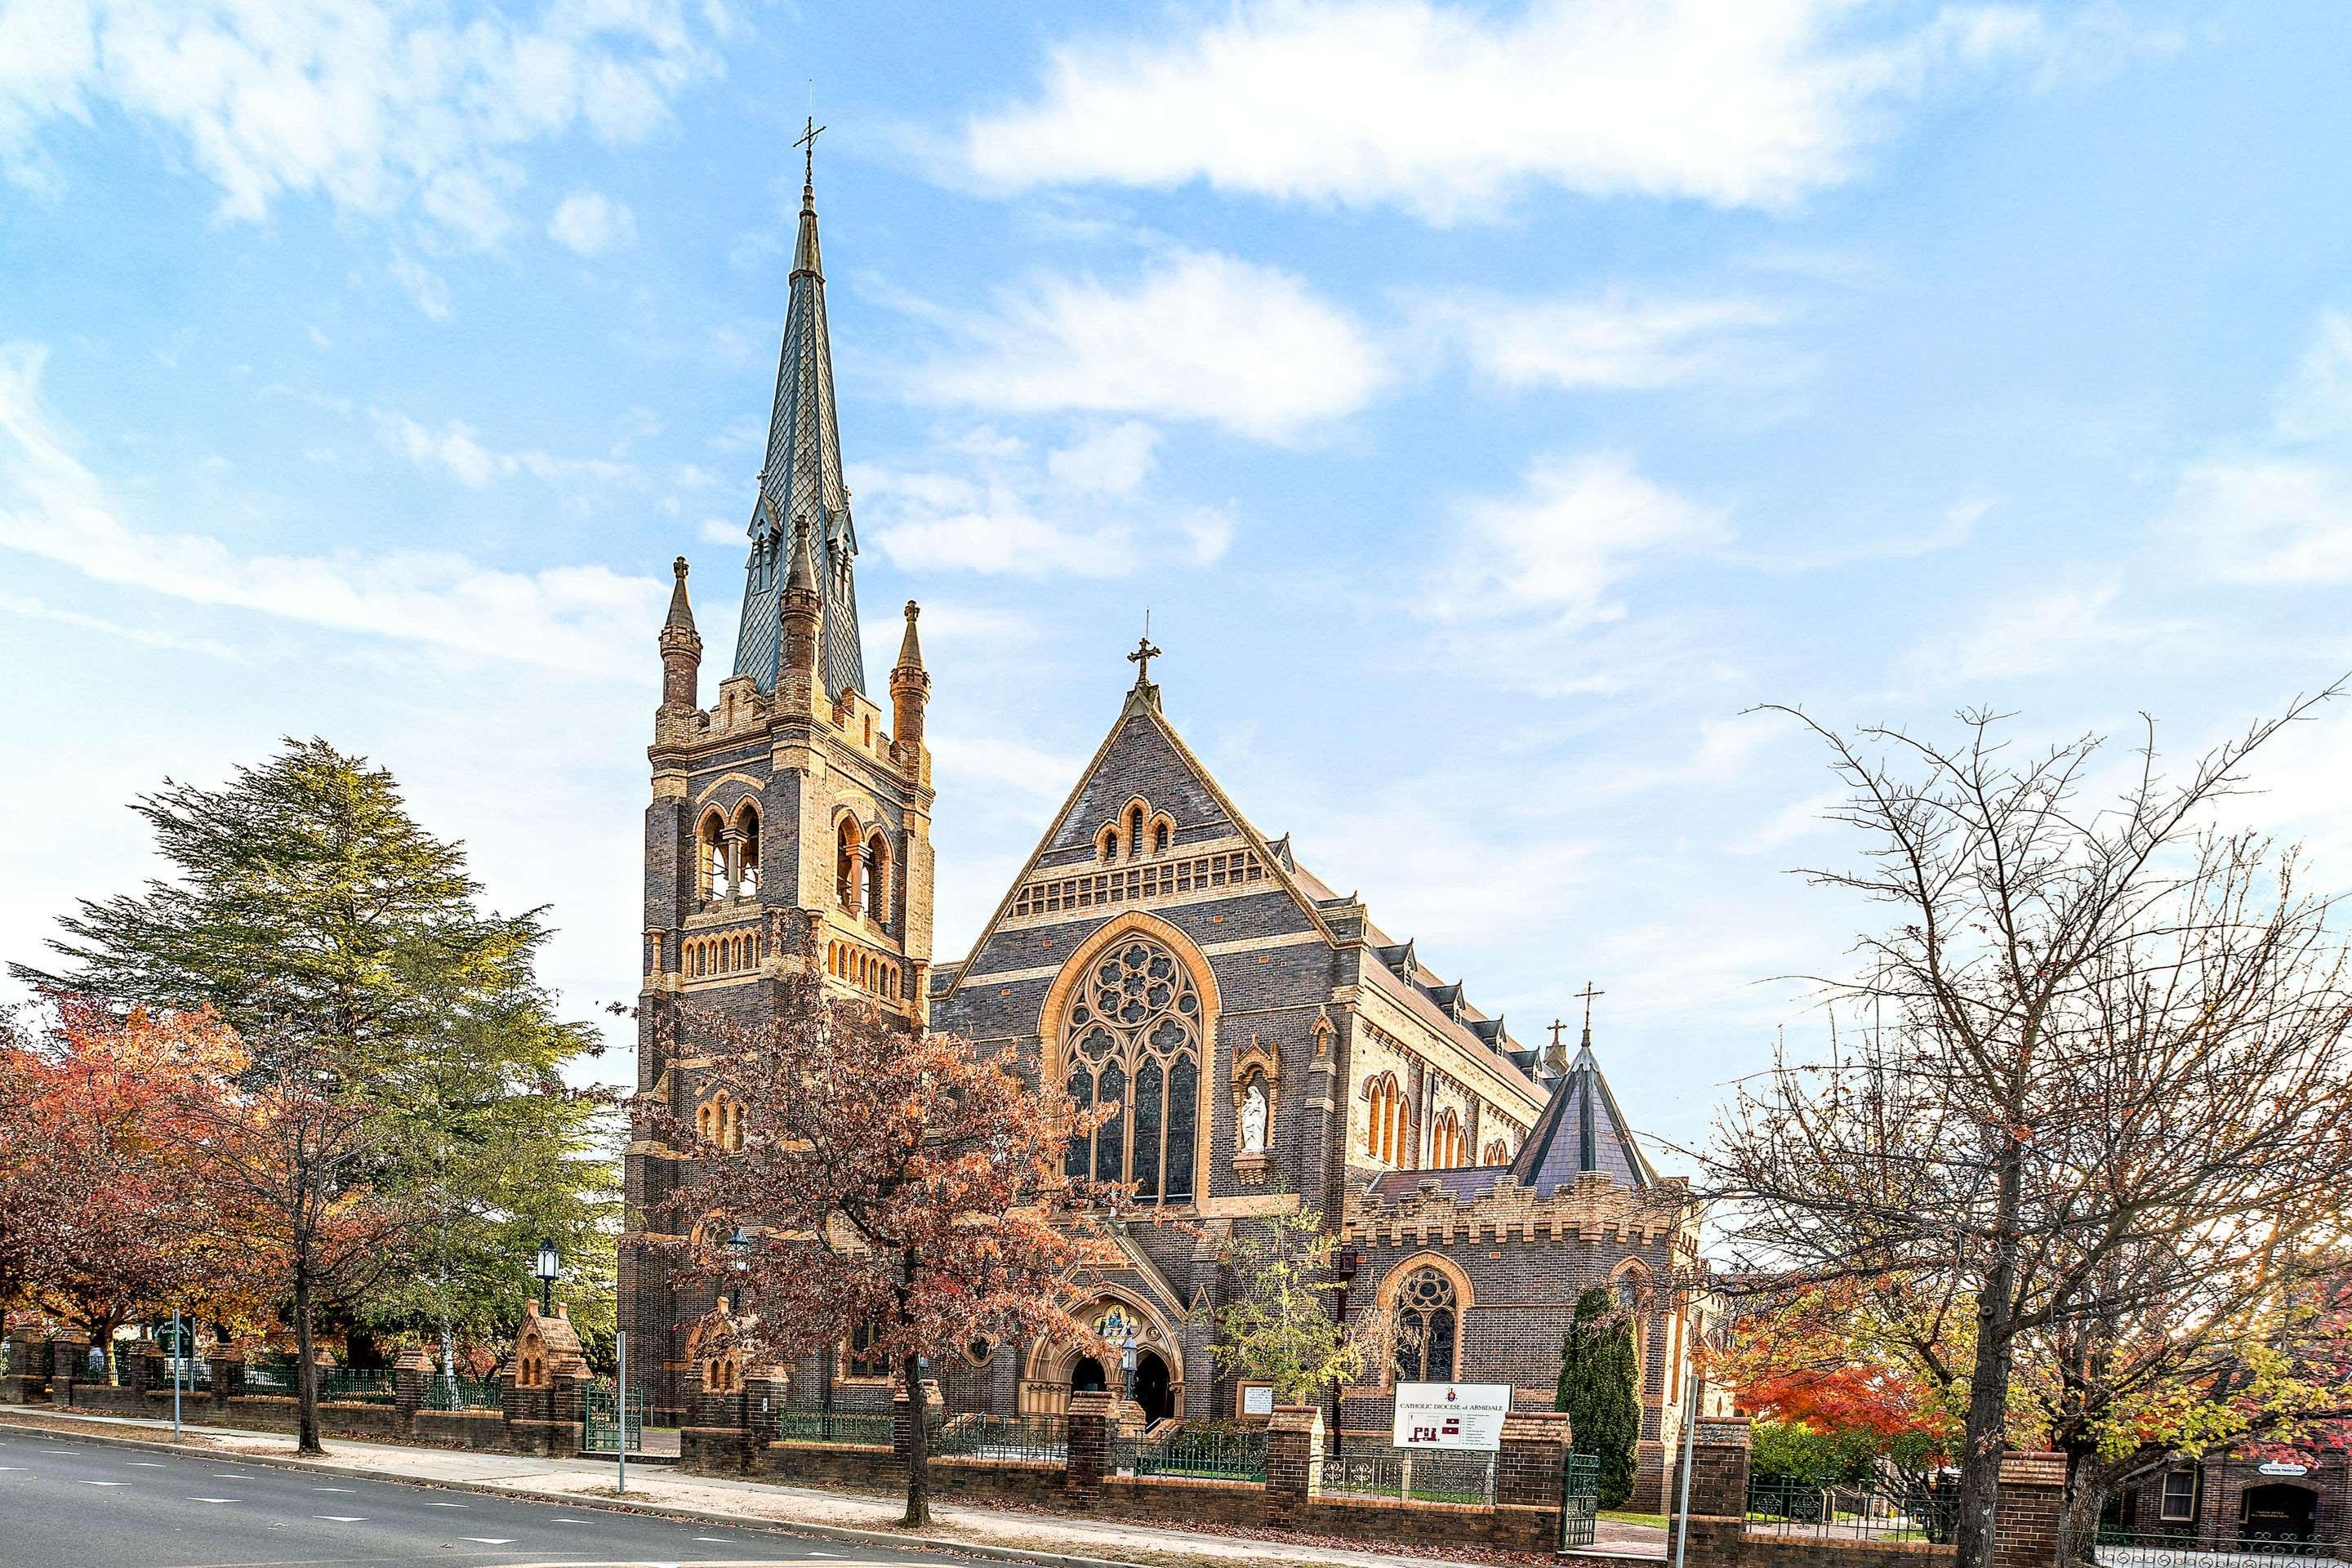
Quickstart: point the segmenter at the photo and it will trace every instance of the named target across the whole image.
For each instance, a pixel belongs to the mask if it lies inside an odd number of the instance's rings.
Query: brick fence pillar
[[[1669,1531],[1666,1550],[1672,1554],[1677,1531],[1685,1532],[1685,1562],[1693,1568],[1727,1568],[1739,1561],[1748,1500],[1750,1460],[1750,1423],[1741,1417],[1702,1417],[1692,1436],[1688,1518],[1680,1516],[1680,1467],[1666,1495]]]
[[[892,1402],[892,1444],[894,1456],[903,1459],[911,1453],[912,1401],[901,1380],[894,1380]],[[919,1385],[925,1401],[926,1419],[936,1423],[945,1408],[939,1381],[925,1378]]]
[[[788,1405],[792,1369],[784,1364],[770,1364],[752,1372],[744,1381],[743,1403],[747,1431],[744,1463],[749,1473],[759,1473],[766,1468],[768,1447],[779,1432],[781,1415]]]
[[[162,1346],[151,1340],[131,1342],[122,1351],[121,1382],[126,1389],[142,1395],[159,1388],[168,1391],[170,1383]]]
[[[75,1385],[88,1377],[88,1335],[78,1329],[58,1328],[50,1331],[48,1343],[51,1397],[54,1403],[65,1406],[72,1404]]]
[[[1570,1418],[1567,1412],[1514,1411],[1506,1414],[1496,1464],[1496,1502],[1499,1505],[1558,1508],[1560,1501],[1564,1463],[1570,1447]]]
[[[2063,1454],[2011,1451],[2004,1455],[2000,1476],[1992,1559],[1993,1568],[2054,1568],[2058,1559],[2060,1517],[2063,1502],[2066,1464]]]
[[[19,1324],[7,1331],[7,1375],[0,1380],[0,1403],[22,1404],[37,1402],[47,1395],[49,1364],[45,1335],[46,1331],[32,1324]]]
[[[401,1352],[394,1361],[393,1373],[396,1430],[404,1438],[414,1436],[418,1412],[425,1407],[435,1373],[432,1361],[421,1348],[413,1347]]]
[[[681,1433],[681,1463],[685,1468],[711,1473],[747,1471],[750,1468],[751,1431],[747,1389],[740,1387],[731,1393],[693,1387],[686,1394],[687,1415]]]
[[[208,1358],[213,1398],[216,1405],[225,1407],[229,1401],[244,1394],[247,1356],[243,1347],[224,1341],[215,1344]]]
[[[1297,1511],[1320,1493],[1326,1433],[1320,1405],[1276,1405],[1268,1422],[1265,1487],[1269,1514],[1276,1518]]]
[[[1066,1418],[1066,1448],[1065,1490],[1077,1499],[1090,1499],[1100,1493],[1103,1479],[1111,1468],[1112,1441],[1118,1423],[1119,1397],[1113,1392],[1105,1390],[1071,1393]]]

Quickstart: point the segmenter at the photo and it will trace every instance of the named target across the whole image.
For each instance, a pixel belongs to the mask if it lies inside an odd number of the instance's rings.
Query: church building
[[[1507,1384],[1522,1407],[1552,1408],[1565,1326],[1582,1289],[1608,1286],[1635,1320],[1644,1415],[1635,1507],[1655,1509],[1702,1314],[1698,1206],[1684,1182],[1656,1173],[1626,1125],[1592,1051],[1589,993],[1582,1046],[1525,1046],[1366,907],[1317,878],[1286,836],[1268,837],[1229,796],[1171,721],[1147,641],[1101,742],[966,956],[940,963],[932,953],[931,763],[923,731],[930,688],[912,602],[883,704],[862,667],[855,575],[857,542],[842,469],[812,176],[805,184],[764,465],[752,501],[736,657],[706,708],[684,558],[658,641],[664,675],[650,754],[638,1089],[718,1138],[729,1136],[730,1107],[697,1100],[698,1019],[773,1005],[784,953],[805,933],[832,988],[1001,1053],[1115,1114],[1066,1154],[1069,1173],[1132,1184],[1136,1196],[1112,1234],[1119,1255],[1085,1313],[1127,1352],[1111,1365],[1045,1344],[977,1347],[938,1370],[950,1410],[1055,1413],[1075,1388],[1120,1386],[1144,1420],[1234,1418],[1255,1400],[1211,1357],[1215,1319],[1234,1285],[1219,1257],[1234,1228],[1307,1208],[1339,1232],[1347,1316],[1387,1329],[1385,1362],[1338,1394],[1327,1416],[1342,1444],[1385,1444],[1396,1380]],[[623,1247],[620,1310],[658,1420],[698,1385],[681,1325],[710,1303],[672,1288],[655,1256]],[[888,1373],[850,1343],[793,1370],[793,1399],[840,1409],[887,1406]],[[640,1231],[685,1173],[677,1151],[633,1143],[625,1164],[631,1229]]]

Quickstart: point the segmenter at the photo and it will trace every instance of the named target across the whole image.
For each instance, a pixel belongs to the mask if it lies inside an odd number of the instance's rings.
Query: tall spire
[[[822,128],[811,118],[798,144],[805,148],[804,187],[766,452],[749,529],[751,543],[733,674],[752,676],[759,689],[773,690],[781,659],[780,594],[793,543],[785,520],[807,519],[811,565],[824,605],[817,669],[826,696],[837,695],[845,687],[866,690],[852,565],[857,548],[843,473],[813,180],[814,144]]]
[[[674,561],[674,586],[666,620],[657,637],[664,668],[663,708],[688,712],[698,706],[697,682],[703,645],[696,628],[688,593],[688,561],[682,554]]]

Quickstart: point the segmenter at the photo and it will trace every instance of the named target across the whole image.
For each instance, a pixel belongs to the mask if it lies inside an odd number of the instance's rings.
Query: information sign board
[[[1499,1448],[1503,1422],[1511,1406],[1511,1387],[1507,1384],[1472,1384],[1402,1382],[1395,1386],[1392,1441],[1398,1447],[1494,1452]]]

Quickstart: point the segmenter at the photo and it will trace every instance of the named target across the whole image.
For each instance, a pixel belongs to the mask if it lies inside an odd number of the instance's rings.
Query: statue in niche
[[[1269,1107],[1263,1079],[1253,1079],[1247,1086],[1240,1110],[1241,1152],[1246,1153],[1263,1153],[1265,1150]]]

